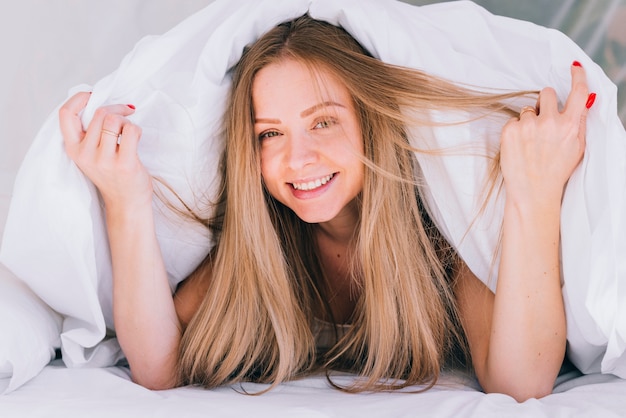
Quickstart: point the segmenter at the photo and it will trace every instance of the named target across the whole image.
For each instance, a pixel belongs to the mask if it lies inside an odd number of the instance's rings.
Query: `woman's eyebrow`
[[[302,117],[306,117],[323,108],[328,107],[335,106],[345,108],[342,104],[332,101],[327,101],[315,105],[301,112],[300,115]],[[261,118],[255,118],[255,123],[276,124],[281,124],[281,119]]]
[[[320,103],[313,106],[301,112],[300,117],[304,117],[308,116],[317,111],[325,107],[334,106],[345,108],[346,107],[341,104],[333,101],[327,101]]]
[[[260,118],[255,118],[255,123],[274,124],[280,124],[282,123],[280,119],[276,119]]]

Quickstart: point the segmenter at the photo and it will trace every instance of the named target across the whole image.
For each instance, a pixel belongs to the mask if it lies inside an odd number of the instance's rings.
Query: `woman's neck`
[[[354,240],[358,223],[358,211],[355,205],[350,208],[346,207],[342,213],[331,221],[319,224],[315,231],[315,239],[325,278],[325,294],[333,318],[323,318],[340,323],[348,323],[353,314],[358,298],[358,287],[353,283],[354,277],[352,270],[354,266],[352,259],[354,252]]]
[[[346,206],[336,217],[329,221],[317,224],[316,233],[317,236],[325,241],[331,240],[330,241],[337,245],[348,247],[354,238],[359,221],[359,210],[355,201]]]

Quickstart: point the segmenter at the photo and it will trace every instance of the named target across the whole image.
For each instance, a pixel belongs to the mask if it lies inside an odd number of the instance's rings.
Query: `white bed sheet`
[[[69,369],[57,362],[47,366],[39,376],[16,391],[0,397],[0,417],[7,418],[48,417],[79,418],[114,417],[118,418],[159,417],[290,417],[294,418],[349,417],[382,417],[491,418],[513,417],[554,418],[614,418],[626,416],[626,380],[606,375],[581,375],[574,371],[562,375],[553,394],[541,399],[532,399],[520,404],[508,396],[497,394],[485,394],[476,390],[475,385],[463,375],[447,374],[438,386],[424,393],[402,393],[346,394],[330,388],[323,376],[286,383],[261,396],[252,396],[239,393],[240,387],[227,387],[211,390],[196,388],[180,388],[163,391],[151,391],[131,382],[126,369],[121,367],[94,369]],[[243,387],[251,392],[266,388],[262,385],[248,384]]]

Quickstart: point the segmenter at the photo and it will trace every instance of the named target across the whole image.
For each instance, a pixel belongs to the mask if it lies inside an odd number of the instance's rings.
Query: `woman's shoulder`
[[[209,288],[212,266],[211,262],[205,261],[186,279],[179,284],[174,295],[174,303],[177,316],[184,330],[199,308]]]

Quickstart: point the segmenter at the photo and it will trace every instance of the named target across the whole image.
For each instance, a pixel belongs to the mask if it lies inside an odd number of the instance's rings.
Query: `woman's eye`
[[[259,140],[262,140],[273,137],[277,136],[280,134],[276,131],[264,131],[266,132],[262,132],[259,136]]]
[[[336,123],[336,121],[332,119],[325,119],[320,121],[319,121],[315,124],[314,129],[317,129],[328,128]]]

